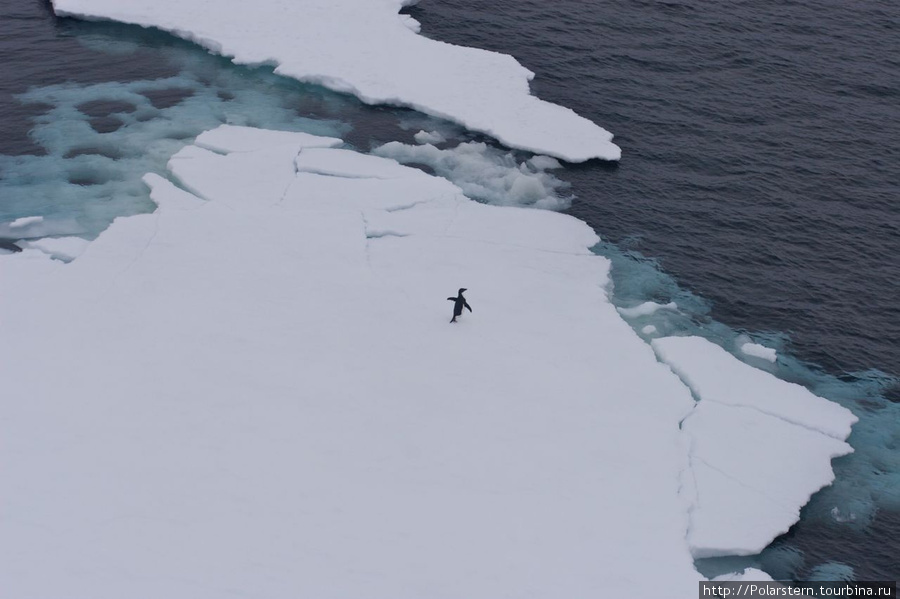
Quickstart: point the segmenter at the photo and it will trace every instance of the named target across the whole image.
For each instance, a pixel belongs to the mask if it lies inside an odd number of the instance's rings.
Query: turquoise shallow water
[[[588,222],[608,240],[595,249],[614,260],[615,300],[624,306],[648,299],[677,302],[683,311],[635,320],[636,331],[651,323],[664,333],[688,331],[709,337],[731,350],[749,337],[781,350],[778,364],[753,363],[849,406],[862,418],[851,440],[858,453],[836,461],[837,484],[817,495],[803,512],[802,522],[760,556],[738,562],[760,564],[782,577],[812,577],[826,564],[845,563],[857,578],[900,578],[900,440],[898,404],[891,401],[896,361],[897,214],[895,125],[890,52],[859,71],[863,81],[886,81],[873,86],[854,81],[856,62],[874,58],[862,47],[829,77],[814,77],[818,67],[796,58],[817,50],[813,42],[829,32],[831,18],[818,27],[779,14],[757,15],[749,4],[719,15],[714,4],[702,10],[673,3],[604,4],[585,14],[583,5],[500,2],[480,8],[450,0],[426,2],[412,11],[433,37],[511,52],[539,74],[534,88],[543,97],[571,106],[614,131],[626,154],[620,165],[590,163],[555,172],[576,196],[569,212]],[[200,132],[223,122],[339,135],[363,150],[393,139],[411,143],[412,133],[435,123],[410,111],[365,106],[351,98],[276,77],[269,70],[240,68],[166,35],[133,27],[55,19],[44,2],[0,0],[0,50],[12,59],[0,67],[0,223],[38,214],[46,220],[15,235],[97,234],[115,217],[153,209],[139,178],[144,172],[161,172],[168,157]],[[448,127],[456,141],[479,141],[480,137]],[[708,560],[700,565],[709,572],[732,565]],[[495,152],[497,164],[516,163],[507,152]],[[823,141],[836,141],[842,152],[824,152]],[[861,14],[878,22],[877,4]],[[809,9],[788,4],[789,13]]]

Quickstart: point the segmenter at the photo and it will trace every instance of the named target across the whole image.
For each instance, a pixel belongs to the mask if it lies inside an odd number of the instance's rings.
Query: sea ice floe
[[[535,75],[510,56],[479,49],[457,46],[428,39],[415,33],[418,25],[407,15],[397,14],[404,3],[393,0],[299,0],[287,3],[275,0],[258,0],[254,2],[210,0],[157,0],[151,4],[138,0],[52,0],[57,15],[97,19],[108,19],[161,29],[197,43],[240,64],[275,64],[279,74],[355,95],[366,103],[408,106],[492,136],[507,146],[578,162],[594,158],[619,160],[621,150],[611,142],[612,134],[569,109],[539,99],[530,93],[529,82]]]
[[[659,583],[646,576],[647,562],[683,597],[695,592],[698,575],[685,541],[688,520],[678,488],[688,460],[678,425],[694,404],[688,391],[617,314],[605,295],[608,261],[588,251],[598,238],[584,223],[559,213],[479,204],[447,181],[383,158],[328,147],[333,141],[229,128],[200,138],[209,149],[190,144],[169,161],[181,188],[154,173],[144,178],[158,207],[155,213],[118,219],[69,265],[32,250],[0,258],[3,298],[0,308],[4,456],[0,494],[0,582],[5,593],[23,597],[212,597],[224,590],[256,597],[327,596],[335,597],[478,596],[654,597]],[[474,311],[452,326],[447,296],[464,286]],[[275,145],[255,145],[269,135]]]
[[[156,174],[146,175],[156,212],[117,220],[68,265],[32,249],[0,257],[4,294],[0,317],[4,456],[0,494],[0,584],[16,597],[211,597],[227,592],[257,597],[315,596],[658,597],[660,579],[678,597],[697,593],[693,556],[742,553],[770,542],[831,473],[829,459],[850,450],[843,442],[850,420],[828,402],[755,378],[772,376],[688,340],[661,339],[648,346],[617,313],[606,293],[610,262],[590,252],[598,237],[586,224],[560,213],[479,204],[448,181],[384,158],[336,148],[336,140],[229,127],[203,136],[169,160],[169,172],[183,188]],[[452,326],[447,296],[464,286],[474,311]],[[721,371],[735,386],[719,388]]]
[[[691,437],[691,472],[695,495],[688,538],[693,554],[698,558],[728,555],[750,555],[758,553],[799,519],[799,510],[812,494],[834,480],[830,459],[853,452],[845,441],[857,419],[849,410],[812,394],[806,388],[785,381],[745,364],[717,345],[701,337],[666,337],[653,340],[652,345],[658,356],[690,387],[699,402],[682,424],[683,431]]]

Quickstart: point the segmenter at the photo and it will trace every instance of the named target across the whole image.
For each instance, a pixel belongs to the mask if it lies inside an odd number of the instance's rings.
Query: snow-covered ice
[[[691,440],[691,472],[695,495],[688,538],[695,557],[756,554],[799,519],[799,511],[812,494],[834,480],[830,459],[853,452],[845,441],[857,417],[843,407],[814,395],[803,387],[785,381],[745,364],[708,340],[698,337],[667,337],[651,341],[655,352],[691,389],[699,402],[681,426]]]
[[[398,14],[405,0],[260,0],[245,2],[238,0],[155,0],[52,0],[56,14],[93,19],[108,19],[161,29],[197,43],[240,64],[274,64],[279,74],[353,94],[366,103],[407,106],[490,135],[507,146],[578,162],[594,158],[618,160],[621,153],[608,131],[568,109],[539,99],[530,93],[529,82],[535,75],[510,56],[478,49],[457,46],[429,39],[417,34],[418,24],[407,15]]]
[[[763,371],[745,364],[735,358],[718,345],[700,337],[668,337],[653,341],[653,346],[661,358],[703,399],[730,405],[747,407],[838,439],[846,439],[857,418],[848,410],[838,404],[817,396],[801,385],[783,381]]]
[[[842,441],[852,421],[842,409],[693,341],[667,337],[646,345],[621,317],[607,297],[609,261],[588,251],[598,238],[585,224],[561,213],[477,204],[448,181],[386,159],[341,149],[337,139],[225,126],[205,134],[169,160],[171,180],[147,174],[156,213],[118,219],[68,265],[33,249],[0,257],[0,377],[4,382],[0,462],[0,588],[15,597],[361,597],[658,597],[661,580],[675,597],[697,593],[693,556],[743,552],[773,539],[815,489],[831,480],[830,458],[850,450]],[[465,286],[473,312],[451,326],[448,296]]]
[[[169,161],[183,190],[157,175],[147,175],[157,212],[118,220],[68,265],[33,250],[1,257],[0,376],[4,382],[0,469],[0,589],[14,597],[221,597],[224,593],[257,597],[655,597],[662,578],[683,597],[694,593],[698,579],[685,539],[687,519],[678,484],[688,461],[677,424],[694,405],[688,391],[619,317],[605,295],[608,261],[589,252],[597,237],[585,224],[559,213],[482,205],[466,198],[449,182],[383,158],[360,155],[297,135],[258,148],[261,133],[232,128],[202,136],[203,147],[188,146]],[[447,298],[463,285],[474,312],[452,326]]]
[[[766,360],[773,363],[777,361],[777,352],[775,349],[764,346],[760,344],[747,342],[742,344],[740,348],[743,353],[748,355]]]

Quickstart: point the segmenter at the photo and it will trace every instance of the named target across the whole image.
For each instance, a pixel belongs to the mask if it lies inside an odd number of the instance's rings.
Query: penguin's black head
[[[459,295],[463,295],[461,294],[466,291],[468,290],[465,288],[460,288],[458,292]]]

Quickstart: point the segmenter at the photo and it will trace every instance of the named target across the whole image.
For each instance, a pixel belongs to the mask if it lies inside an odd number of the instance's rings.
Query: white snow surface
[[[159,208],[152,214],[119,219],[68,265],[33,250],[1,257],[0,377],[3,381],[0,468],[0,589],[11,598],[308,597],[656,597],[663,578],[678,596],[691,596],[699,579],[686,543],[687,515],[678,484],[688,461],[678,424],[694,403],[688,391],[619,317],[605,296],[608,262],[587,250],[597,239],[588,226],[563,214],[476,204],[447,181],[381,158],[310,146],[305,138],[249,150],[259,133],[249,131],[247,144],[215,133],[202,138],[207,146],[242,148],[224,154],[189,145],[169,165],[190,194],[155,174],[145,177]],[[449,301],[462,286],[474,311],[452,326]]]
[[[253,2],[229,0],[52,0],[57,15],[92,19],[107,19],[162,29],[206,47],[241,64],[274,64],[279,74],[355,95],[366,103],[408,106],[492,136],[507,146],[578,162],[594,158],[619,160],[621,153],[609,132],[567,108],[538,99],[530,93],[529,82],[535,75],[509,55],[443,43],[417,35],[418,22],[397,13],[406,2],[397,0],[257,0]]]
[[[760,344],[747,342],[741,345],[741,351],[745,354],[763,359],[773,363],[777,361],[777,352],[775,349],[764,346]]]
[[[146,175],[156,213],[119,219],[68,265],[33,249],[0,257],[0,378],[3,382],[0,466],[0,589],[16,598],[413,597],[658,597],[661,579],[672,596],[693,596],[697,590],[693,556],[740,553],[772,541],[815,489],[831,480],[830,458],[850,450],[839,438],[850,422],[828,402],[753,377],[773,377],[694,342],[668,338],[646,345],[621,318],[607,297],[609,261],[588,251],[598,238],[585,224],[561,213],[478,204],[449,182],[389,160],[336,148],[338,140],[231,127],[208,132],[169,161],[170,173],[184,189],[157,175]],[[474,311],[452,325],[450,296],[462,286]],[[719,389],[718,371],[726,371],[735,388]],[[793,408],[767,404],[772,394]]]
[[[816,396],[801,386],[780,380],[739,360],[708,340],[698,337],[667,337],[651,341],[654,350],[692,390],[698,401],[695,408],[682,424],[683,430],[691,439],[690,455],[692,480],[695,495],[688,538],[693,553],[697,558],[727,555],[750,555],[758,553],[776,536],[785,532],[799,519],[799,510],[814,492],[831,483],[834,478],[830,459],[853,452],[845,441],[857,419],[848,409]]]

